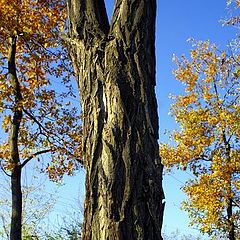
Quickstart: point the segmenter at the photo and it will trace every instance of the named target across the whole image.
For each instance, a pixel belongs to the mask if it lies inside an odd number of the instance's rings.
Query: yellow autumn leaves
[[[48,174],[55,179],[60,179],[63,173],[71,174],[79,165],[75,160],[81,158],[81,130],[79,114],[76,108],[66,104],[66,97],[73,96],[72,88],[69,83],[72,76],[72,68],[66,56],[66,48],[62,46],[61,31],[64,30],[66,22],[66,10],[65,1],[61,0],[52,1],[48,0],[0,0],[0,101],[0,121],[2,129],[6,134],[0,134],[0,161],[6,171],[11,171],[13,167],[9,154],[9,131],[12,125],[13,117],[17,109],[22,111],[23,117],[21,121],[18,137],[18,147],[21,165],[29,159],[38,157],[43,151],[48,150],[48,158],[53,160],[48,164],[57,169],[64,169],[64,171],[56,171],[56,175]],[[16,50],[14,54],[14,65],[16,65],[17,79],[22,97],[21,101],[16,102],[15,97],[15,90],[10,80],[7,58],[10,52],[11,42],[12,38],[16,39]],[[58,94],[57,86],[52,87],[52,81],[62,83]],[[69,84],[66,88],[63,83]]]
[[[175,76],[185,87],[185,94],[178,96],[172,97],[174,103],[171,108],[171,113],[179,125],[179,130],[175,130],[170,136],[174,143],[164,143],[160,144],[160,153],[163,163],[167,168],[176,167],[182,169],[189,169],[196,176],[195,180],[190,181],[185,185],[184,190],[188,196],[188,200],[184,202],[183,206],[189,213],[193,224],[199,225],[202,232],[208,233],[211,235],[229,232],[231,227],[239,225],[240,217],[240,191],[239,187],[240,181],[240,137],[239,133],[240,125],[240,96],[239,91],[240,79],[240,75],[236,74],[236,70],[240,65],[240,58],[238,53],[234,52],[229,55],[224,51],[219,50],[208,41],[203,42],[194,42],[194,48],[190,51],[190,60],[183,56],[180,59],[175,56],[175,62],[178,68],[173,72]],[[231,214],[226,210],[231,208]]]

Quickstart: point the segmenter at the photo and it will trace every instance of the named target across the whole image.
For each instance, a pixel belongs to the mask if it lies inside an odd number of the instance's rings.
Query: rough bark
[[[12,211],[11,222],[10,239],[13,240],[20,240],[21,238],[22,205],[21,177],[21,168],[19,156],[18,145],[18,139],[19,129],[22,118],[22,107],[21,105],[22,97],[20,89],[20,85],[17,77],[16,68],[15,58],[16,52],[16,36],[12,36],[11,40],[10,45],[8,60],[8,68],[11,84],[14,92],[15,100],[15,104],[13,112],[13,117],[11,126],[11,130],[9,140],[10,151],[12,164],[13,168],[11,176],[11,182],[12,204]]]
[[[164,205],[161,201],[164,197],[162,186],[162,166],[159,158],[158,143],[158,125],[157,106],[155,94],[155,24],[156,0],[116,0],[111,26],[109,25],[105,8],[104,0],[68,0],[69,26],[69,52],[72,59],[80,93],[83,121],[83,139],[84,165],[86,169],[86,192],[84,210],[83,240],[119,240],[123,239],[156,240],[161,239],[161,229]]]

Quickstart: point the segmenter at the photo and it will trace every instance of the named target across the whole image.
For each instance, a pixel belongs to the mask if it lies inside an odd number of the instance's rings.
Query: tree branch
[[[11,177],[11,175],[7,173],[2,165],[2,161],[0,159],[0,167],[5,175],[9,177]]]
[[[51,136],[53,140],[57,142],[61,145],[63,144],[59,141],[64,141],[64,139],[63,139],[56,134],[52,132],[51,132],[38,121],[34,115],[27,111],[28,110],[23,109],[24,113],[25,113],[39,126],[40,132],[40,133],[46,137],[49,143],[51,143],[51,141],[49,139]],[[42,132],[42,129],[45,133],[46,131],[46,134]]]
[[[20,126],[22,119],[22,100],[23,100],[21,92],[20,83],[17,76],[16,61],[17,38],[17,37],[12,35],[11,39],[11,43],[8,54],[8,71],[10,78],[10,82],[14,92],[14,98],[15,96],[13,114],[11,127],[10,136],[9,134],[10,152],[11,158],[14,163],[17,164],[20,162],[19,156],[18,143],[18,138]]]
[[[4,233],[6,234],[7,238],[7,239],[11,239],[10,238],[7,225],[5,221],[5,219],[3,215],[1,215],[1,217],[3,225]]]
[[[23,108],[23,112],[27,114],[25,115],[27,115],[39,126],[40,130],[42,129],[47,132],[48,132],[42,124],[29,112]]]
[[[30,161],[35,157],[42,154],[47,153],[52,151],[52,149],[45,149],[47,150],[42,150],[37,152],[33,154],[25,160],[23,162],[21,165],[21,169],[22,168]]]
[[[234,204],[234,206],[240,208],[240,204],[238,203],[234,200],[232,200]]]

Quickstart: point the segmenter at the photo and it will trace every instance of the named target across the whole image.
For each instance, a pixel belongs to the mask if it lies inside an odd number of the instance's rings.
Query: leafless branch
[[[7,173],[2,165],[2,161],[0,159],[0,167],[3,172],[6,176],[11,177],[11,175]]]
[[[21,165],[21,169],[22,168],[30,161],[35,157],[42,154],[47,153],[53,150],[51,149],[45,149],[47,150],[42,150],[37,152],[33,154],[25,160],[23,162]]]

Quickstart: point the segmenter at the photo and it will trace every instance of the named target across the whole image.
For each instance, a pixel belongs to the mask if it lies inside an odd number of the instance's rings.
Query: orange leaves
[[[161,144],[160,147],[160,155],[162,158],[162,162],[168,169],[174,166],[181,169],[186,166],[187,166],[189,162],[192,158],[192,154],[189,150],[184,144],[180,144],[176,147],[175,148],[170,146],[167,144]],[[171,159],[174,159],[174,161],[169,160]]]
[[[2,163],[1,161],[1,164],[6,165],[10,162],[11,162],[10,157],[10,149],[8,143],[2,143],[4,144],[0,144],[0,161],[1,159],[5,159],[6,160]]]
[[[65,29],[66,23],[66,16],[65,1],[61,0],[52,1],[48,0],[0,0],[0,101],[0,119],[6,134],[0,136],[0,161],[4,164],[6,170],[11,171],[11,160],[9,156],[9,130],[11,126],[11,118],[21,105],[21,110],[23,113],[18,134],[18,149],[14,150],[19,152],[20,160],[20,164],[25,162],[34,158],[40,157],[41,153],[45,153],[48,161],[52,167],[50,172],[52,177],[56,175],[58,179],[65,173],[71,174],[78,166],[81,159],[81,139],[82,133],[79,114],[76,108],[66,104],[68,96],[74,97],[71,84],[72,72],[72,68],[66,56],[66,49],[63,44],[60,34]],[[19,84],[22,100],[16,103],[14,90],[10,79],[7,59],[10,49],[10,37],[16,36],[16,52],[14,56],[17,74],[16,80]],[[52,86],[54,81],[61,84],[61,87]],[[57,91],[65,91],[58,94]],[[56,171],[54,175],[52,171]]]
[[[64,164],[62,160],[62,164],[61,164],[61,160],[58,159],[58,161],[60,164],[56,165],[54,164],[48,165],[47,169],[46,170],[50,179],[54,181],[59,181],[62,177],[65,174],[69,175],[73,175],[73,173],[76,169],[76,164],[72,161],[67,162],[69,163]]]
[[[197,224],[200,226],[200,230],[204,233],[207,233],[211,235],[216,234],[218,237],[221,233],[225,233],[229,231],[229,221],[234,221],[236,224],[239,220],[239,217],[234,207],[233,212],[231,219],[227,219],[226,213],[226,209],[229,205],[230,198],[235,200],[233,201],[237,201],[236,196],[232,190],[234,188],[233,185],[237,184],[234,180],[231,187],[229,184],[229,178],[226,177],[231,175],[224,174],[220,171],[210,174],[202,174],[198,180],[193,181],[189,181],[183,189],[186,194],[187,194],[189,199],[183,203],[183,209],[187,210],[190,215],[193,224]]]
[[[60,55],[62,54],[62,48],[55,48],[61,41],[59,34],[57,33],[59,29],[65,22],[66,15],[65,10],[65,2],[58,0],[53,2],[51,1],[24,0],[19,1],[11,0],[0,0],[0,16],[1,20],[0,25],[0,58],[3,59],[2,64],[6,64],[2,72],[0,70],[0,82],[1,90],[4,90],[3,94],[6,96],[10,96],[14,93],[7,83],[7,64],[6,59],[9,49],[9,38],[13,35],[17,36],[16,63],[18,74],[18,79],[21,84],[22,94],[25,95],[25,100],[28,98],[24,103],[28,103],[26,107],[28,108],[33,106],[36,99],[36,92],[39,88],[48,85],[47,74],[56,75],[56,69],[58,69],[58,76],[63,74],[64,69],[63,65],[59,64]],[[6,98],[0,98],[0,108]],[[54,64],[58,66],[53,66]]]
[[[180,80],[182,82],[187,85],[187,91],[190,92],[194,89],[196,82],[198,78],[198,74],[195,72],[194,71],[191,66],[188,62],[184,56],[182,57],[183,61],[181,64],[182,69],[178,69],[174,71],[173,72],[174,76],[175,74],[176,79]],[[175,58],[175,62],[178,63],[179,63],[178,59]]]
[[[57,0],[53,2],[51,1],[24,0],[19,1],[13,0],[1,0],[0,3],[1,8],[0,15],[2,20],[0,25],[3,33],[7,34],[9,37],[14,31],[18,34],[23,35],[29,39],[31,37],[41,37],[47,39],[53,38],[53,34],[52,29],[60,26],[60,23],[64,22],[66,17],[65,6],[64,1]],[[42,36],[39,35],[42,34]]]

